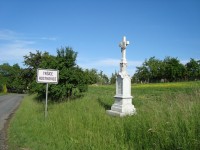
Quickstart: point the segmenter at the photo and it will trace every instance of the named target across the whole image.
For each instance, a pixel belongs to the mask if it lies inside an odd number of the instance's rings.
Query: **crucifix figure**
[[[120,65],[120,72],[126,72],[127,63],[126,58],[126,48],[128,44],[129,46],[129,41],[127,41],[125,35],[122,40],[122,42],[120,42],[119,46],[121,47],[122,57]]]

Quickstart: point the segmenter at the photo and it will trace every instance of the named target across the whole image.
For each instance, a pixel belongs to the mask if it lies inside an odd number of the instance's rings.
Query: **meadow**
[[[200,149],[200,82],[182,82],[178,83],[164,83],[154,84],[132,85],[132,89],[133,103],[138,114],[121,118],[107,115],[106,110],[109,110],[114,101],[115,89],[115,85],[101,86],[90,86],[88,91],[84,97],[71,101],[59,103],[49,103],[48,112],[48,117],[44,119],[44,103],[40,103],[35,100],[35,95],[27,95],[23,101],[20,107],[10,122],[10,126],[8,132],[9,141],[8,142],[10,150],[20,149],[41,150],[65,150],[69,149],[94,150],[102,150],[106,149],[111,150],[127,150],[156,149],[169,150],[173,149],[190,150],[195,150]]]

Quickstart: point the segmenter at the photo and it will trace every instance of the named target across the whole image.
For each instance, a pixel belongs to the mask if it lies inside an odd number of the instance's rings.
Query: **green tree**
[[[42,89],[46,86],[42,86],[41,84],[37,84],[36,81],[37,69],[40,68],[48,69],[51,65],[55,63],[55,57],[48,54],[50,53],[46,52],[43,53],[37,50],[36,53],[34,53],[30,52],[29,55],[25,55],[24,58],[24,63],[27,68],[23,69],[22,74],[22,78],[23,78],[27,88],[28,88],[30,93],[36,93],[34,92],[41,93],[46,91]],[[56,66],[56,65],[57,64],[53,65]]]
[[[12,92],[21,93],[26,89],[26,85],[25,87],[22,77],[21,79],[21,74],[22,70],[18,64],[13,64],[15,65],[11,66],[7,63],[3,63],[5,64],[0,65],[0,76],[1,76],[0,80],[0,84],[3,85],[4,89],[6,89],[9,91],[7,92]]]
[[[26,86],[22,77],[22,70],[18,64],[14,64],[12,67],[12,80],[10,83],[9,81],[9,85],[10,89],[14,90],[11,92],[23,93],[24,90],[26,90]]]
[[[191,58],[189,62],[187,63],[186,63],[185,67],[186,65],[187,75],[188,79],[191,80],[195,80],[200,79],[200,61],[195,61],[195,60]]]
[[[36,72],[37,68],[50,69],[55,69],[59,70],[59,83],[56,85],[49,85],[49,98],[53,101],[60,101],[72,98],[79,96],[81,96],[83,92],[87,91],[87,78],[85,73],[81,68],[76,65],[76,62],[77,52],[74,52],[72,48],[68,47],[62,47],[59,49],[57,49],[57,56],[53,56],[46,52],[43,53],[38,51],[37,50],[36,54],[32,53],[24,57],[25,59],[24,63],[29,67],[24,71],[24,76],[28,77],[29,76],[31,78],[26,81],[28,83],[29,87],[31,93],[37,93],[39,98],[44,98],[45,96],[45,84],[40,84],[36,83]]]
[[[107,75],[105,74],[104,73],[102,77],[103,81],[103,84],[106,84],[104,85],[109,84],[109,79]]]
[[[91,70],[87,69],[86,68],[85,72],[87,79],[87,83],[90,84],[96,84],[98,81],[98,77],[99,79],[98,73],[96,69],[89,69]]]
[[[9,82],[9,78],[11,75],[11,66],[7,63],[3,63],[5,64],[0,65],[0,77],[1,75],[0,82],[2,84],[7,84],[8,80]]]
[[[147,67],[145,62],[141,65],[143,66],[137,67],[136,66],[137,70],[136,68],[136,73],[134,75],[135,80],[138,82],[144,83],[149,82],[150,74],[148,67]]]
[[[149,73],[149,82],[160,82],[161,78],[162,80],[164,68],[163,67],[163,62],[161,60],[154,58],[156,57],[151,57],[149,60],[145,61],[144,65],[145,65]]]
[[[174,81],[178,81],[185,80],[186,78],[186,67],[182,64],[180,62],[177,58],[170,57],[166,57],[163,61],[155,58],[156,57],[151,57],[150,59],[146,60],[145,61],[140,67],[137,67],[136,72],[133,77],[133,82],[161,82],[161,79],[165,79],[165,81],[170,81],[170,82]]]
[[[116,82],[117,72],[113,73],[112,74],[110,80],[110,84],[115,84]]]
[[[174,81],[179,81],[184,79],[185,78],[186,70],[184,65],[180,63],[180,61],[176,58],[170,57],[166,57],[163,62],[164,66],[164,78],[171,82]]]
[[[100,85],[105,84],[109,84],[109,80],[108,76],[103,73],[103,71],[99,71],[101,72],[98,74],[98,84],[102,84]]]

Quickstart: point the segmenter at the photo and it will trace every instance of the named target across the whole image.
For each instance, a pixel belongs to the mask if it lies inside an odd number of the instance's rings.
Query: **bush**
[[[30,77],[29,78],[29,85],[30,93],[37,93],[39,99],[44,99],[46,95],[46,88],[45,84],[39,84],[35,82],[37,68],[55,69],[59,70],[59,80],[57,85],[49,85],[48,92],[48,96],[50,100],[55,101],[61,101],[72,98],[79,97],[83,95],[83,92],[87,91],[87,80],[85,72],[79,67],[76,64],[76,62],[77,52],[74,52],[72,48],[67,47],[63,48],[61,46],[61,48],[57,50],[57,56],[52,56],[47,53],[48,52],[43,53],[39,52],[38,50],[36,54],[30,53],[30,55],[29,56],[25,56],[25,60],[24,63],[30,68],[27,70],[31,70],[32,74],[30,74],[30,71],[26,72],[25,77],[27,73],[28,74],[32,76]]]

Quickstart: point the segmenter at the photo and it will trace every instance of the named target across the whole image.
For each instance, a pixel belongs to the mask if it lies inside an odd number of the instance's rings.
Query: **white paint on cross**
[[[128,44],[129,46],[129,41],[127,41],[125,35],[122,40],[122,42],[120,42],[119,46],[121,47],[122,57],[122,62],[126,63],[126,48]]]
[[[119,45],[121,47],[122,57],[120,64],[120,72],[125,73],[126,73],[127,62],[126,57],[126,48],[128,44],[129,46],[129,41],[127,41],[125,35],[122,39],[122,43],[121,41]]]

